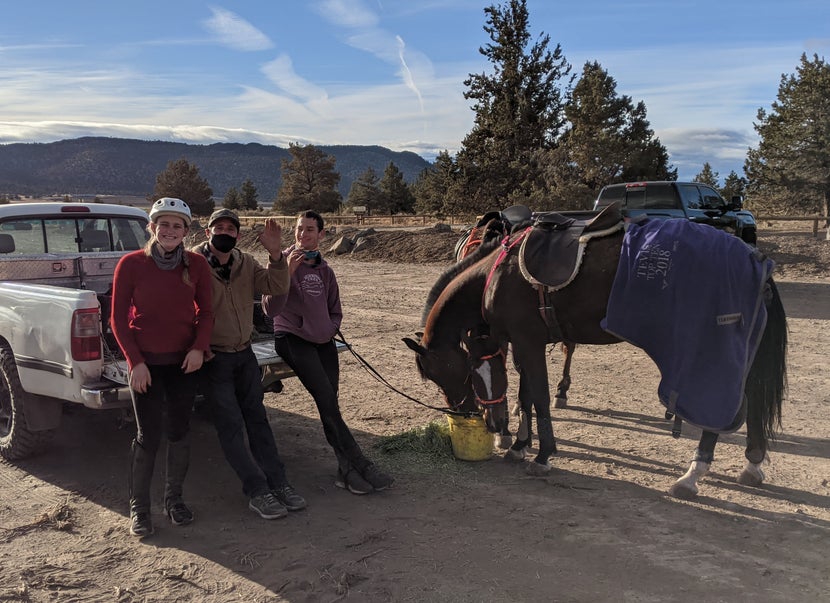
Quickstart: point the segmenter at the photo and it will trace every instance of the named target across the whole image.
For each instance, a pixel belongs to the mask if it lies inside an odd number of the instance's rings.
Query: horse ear
[[[428,350],[410,338],[402,338],[402,341],[412,350],[418,354],[424,356],[428,354]]]

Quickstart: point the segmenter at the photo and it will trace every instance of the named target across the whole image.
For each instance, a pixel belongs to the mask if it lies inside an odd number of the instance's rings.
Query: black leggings
[[[174,365],[148,365],[152,383],[145,393],[133,392],[133,403],[136,422],[136,440],[146,452],[154,453],[158,450],[162,437],[164,409],[166,405],[167,419],[165,430],[168,441],[177,442],[186,436],[189,430],[190,418],[197,388],[198,372],[185,374],[179,364]]]
[[[322,344],[315,344],[292,334],[282,333],[275,336],[275,350],[286,363],[291,368],[314,399],[321,419],[326,439],[334,450],[342,469],[347,470],[342,465],[345,460],[359,470],[363,470],[368,463],[343,419],[339,407],[338,399],[339,377],[339,361],[335,342],[331,340]]]

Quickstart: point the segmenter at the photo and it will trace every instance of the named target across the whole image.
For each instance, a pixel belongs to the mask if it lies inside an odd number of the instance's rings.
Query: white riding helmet
[[[190,209],[186,202],[176,198],[163,197],[155,201],[149,213],[150,220],[155,223],[160,216],[165,215],[173,215],[181,217],[185,223],[185,227],[189,228],[192,218]]]

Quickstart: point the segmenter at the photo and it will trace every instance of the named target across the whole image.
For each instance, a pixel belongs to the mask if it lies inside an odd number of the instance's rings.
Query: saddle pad
[[[602,326],[609,332],[641,348],[653,359],[660,371],[659,400],[672,412],[689,423],[713,432],[735,432],[743,423],[741,412],[746,379],[766,324],[766,310],[763,301],[765,287],[775,263],[736,237],[714,228],[680,219],[665,219],[630,225],[625,235],[618,268]]]

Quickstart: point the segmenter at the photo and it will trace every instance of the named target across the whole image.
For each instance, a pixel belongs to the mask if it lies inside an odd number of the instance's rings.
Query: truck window
[[[671,184],[652,183],[645,188],[646,193],[645,208],[650,209],[676,209],[677,205],[674,192]]]
[[[149,234],[146,229],[146,225],[143,221],[127,218],[114,218],[111,222],[114,245],[115,250],[135,250],[143,248],[149,238]]]
[[[684,205],[687,209],[701,209],[702,203],[699,191],[697,186],[693,184],[677,184],[681,199]]]
[[[718,193],[713,188],[706,186],[699,186],[702,199],[702,207],[708,209],[721,209],[725,207],[726,203]]]
[[[631,188],[626,191],[626,199],[625,206],[629,209],[645,209],[646,205],[645,206],[646,201],[645,188]]]
[[[43,232],[40,220],[11,220],[0,223],[0,232],[11,237],[11,242],[5,237],[4,253],[27,254],[34,254],[43,253],[44,249]]]
[[[46,251],[50,253],[77,253],[78,247],[77,221],[74,219],[49,219],[44,221],[44,233],[46,237]]]

